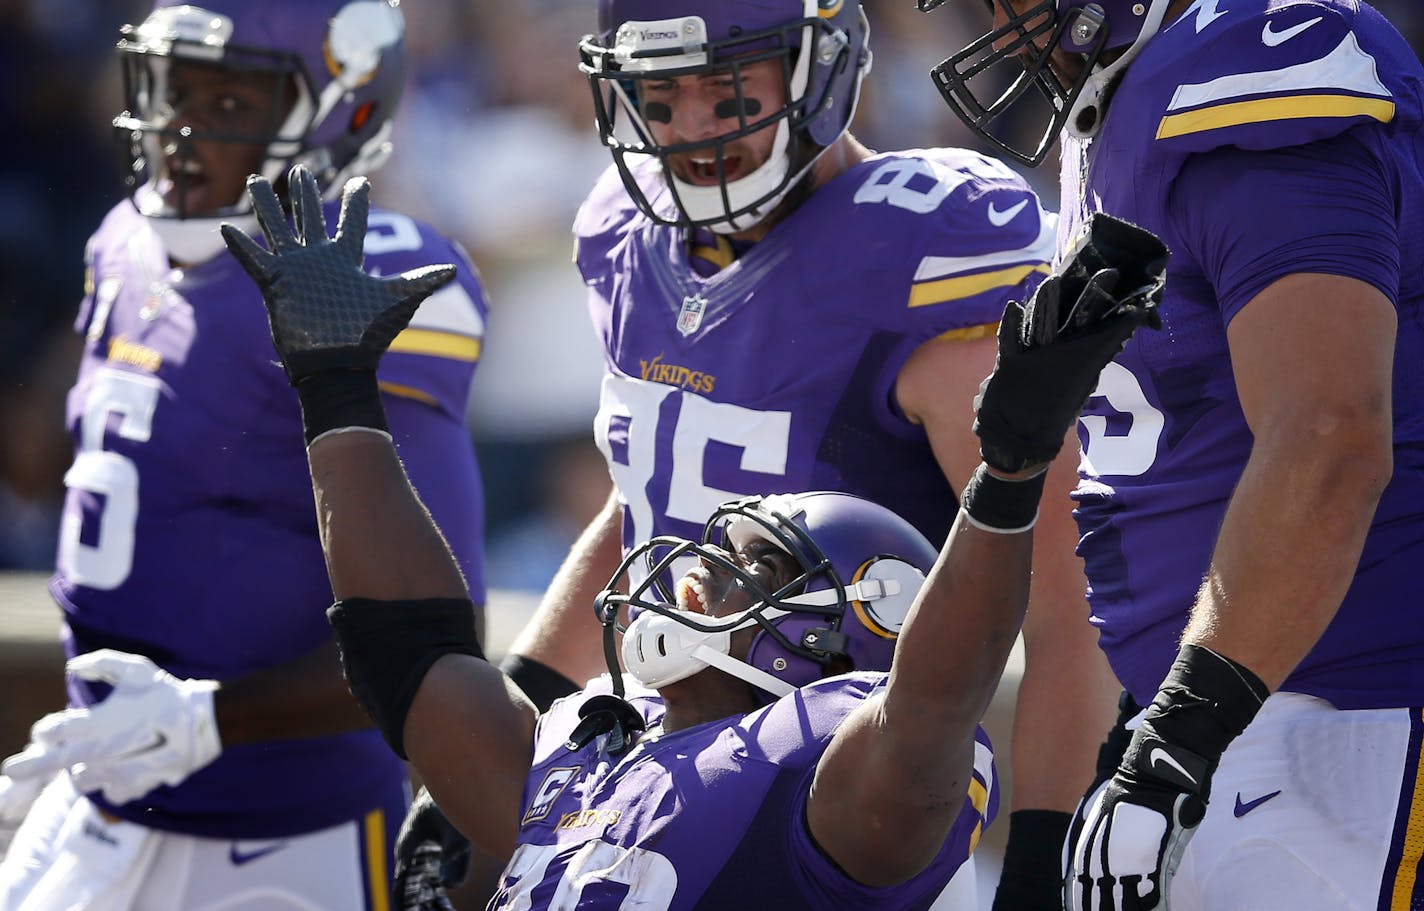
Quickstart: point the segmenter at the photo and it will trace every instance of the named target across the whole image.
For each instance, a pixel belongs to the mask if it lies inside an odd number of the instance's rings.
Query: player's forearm
[[[973,765],[976,729],[1016,638],[1027,599],[1030,534],[997,535],[972,526],[961,513],[899,636],[888,687],[882,697],[866,704],[843,723],[819,765],[806,810],[808,823],[818,843],[859,883],[882,886],[904,881],[927,866],[962,810]]]
[[[391,442],[384,436],[362,430],[325,436],[315,441],[308,449],[320,532],[332,587],[337,599],[401,600],[468,597],[464,580],[439,530],[411,488]]]
[[[1328,438],[1305,434],[1260,434],[1226,514],[1211,563],[1183,640],[1210,648],[1251,669],[1270,689],[1275,691],[1316,642],[1337,611],[1353,577],[1377,503],[1393,469],[1387,416],[1366,414],[1337,428]]]
[[[518,825],[523,788],[532,760],[536,711],[516,686],[495,667],[467,655],[445,655],[433,664],[419,685],[403,724],[404,742],[411,762],[451,823],[482,850],[504,861],[512,853]]]
[[[617,568],[621,557],[621,507],[614,491],[603,508],[576,541],[551,583],[534,616],[521,632],[510,649],[511,653],[532,658],[574,681],[583,681],[607,671],[602,649],[601,630],[593,611],[594,602]]]
[[[334,641],[329,640],[316,650],[295,660],[222,684],[215,694],[214,703],[220,736],[224,746],[278,739],[329,735],[369,727],[371,723],[349,691],[342,676],[339,655]]]
[[[1097,644],[1098,633],[1090,623],[1083,564],[1074,551],[1079,537],[1069,494],[1076,481],[1077,445],[1067,445],[1049,473],[1034,532],[1033,580],[1023,628],[1024,668],[1018,687],[1012,732],[1012,809],[1052,810],[1071,813],[1095,774],[1098,747],[1115,719],[1120,688]]]
[[[1001,676],[1024,617],[1029,585],[1029,564],[1033,546],[1031,533],[996,534],[972,526],[962,512],[900,635],[882,711],[884,732],[904,755],[905,772],[922,765],[920,772],[931,775],[945,744],[971,739]]]

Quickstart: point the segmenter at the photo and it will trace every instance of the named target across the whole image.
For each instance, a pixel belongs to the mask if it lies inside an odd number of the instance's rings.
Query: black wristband
[[[1045,469],[1032,477],[1020,480],[1007,480],[992,474],[986,465],[981,463],[966,485],[960,497],[960,507],[972,524],[983,530],[998,533],[1011,534],[1030,530],[1036,522],[1039,505],[1047,474]]]
[[[1183,644],[1144,719],[1164,736],[1214,758],[1219,757],[1232,740],[1241,733],[1255,716],[1270,693],[1265,684],[1250,670],[1213,650],[1193,644]]]
[[[456,653],[485,658],[474,633],[474,607],[468,599],[448,598],[405,601],[385,601],[355,598],[337,602],[326,612],[337,641],[348,686],[397,756],[408,760],[403,745],[403,724],[419,685],[432,664],[444,654]]]
[[[508,654],[500,662],[498,666],[530,699],[542,714],[558,699],[579,691],[579,686],[559,672],[536,660],[517,654]]]
[[[1073,817],[1070,813],[1048,810],[1019,810],[1010,813],[1008,835],[999,882],[992,907],[994,911],[1048,911],[1062,908],[1062,849]]]
[[[370,370],[329,370],[305,377],[295,383],[301,406],[305,442],[309,446],[318,436],[332,430],[350,427],[363,427],[389,432],[375,372]]]
[[[1211,779],[1226,747],[1248,726],[1269,694],[1268,688],[1249,669],[1206,647],[1184,644],[1125,753],[1120,772],[1133,777],[1161,778],[1178,789],[1208,799]]]

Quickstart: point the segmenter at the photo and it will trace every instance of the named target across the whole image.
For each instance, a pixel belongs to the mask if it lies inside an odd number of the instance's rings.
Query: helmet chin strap
[[[232,211],[205,217],[179,218],[152,211],[151,201],[161,199],[149,188],[142,188],[135,194],[134,204],[158,237],[171,261],[187,265],[196,265],[207,261],[227,249],[218,228],[224,222],[232,224],[245,232],[252,233],[258,230],[256,218],[250,211]]]
[[[685,182],[669,170],[668,177],[680,206],[689,218],[698,222],[707,222],[705,226],[714,233],[727,234],[747,230],[761,222],[779,203],[810,166],[809,164],[794,180],[785,180],[790,168],[789,142],[790,136],[788,123],[784,119],[777,126],[772,150],[766,161],[749,174],[736,180],[711,186],[700,186]],[[726,217],[727,212],[734,212],[752,205],[764,197],[765,201],[755,209],[733,217]],[[725,205],[723,197],[724,185],[726,194]]]
[[[643,685],[655,689],[687,678],[710,666],[761,689],[778,698],[796,691],[793,685],[744,661],[730,656],[731,633],[759,625],[755,617],[746,616],[714,631],[697,630],[675,617],[645,609],[626,629],[623,641],[623,662],[631,676]],[[901,586],[897,580],[869,578],[845,587],[845,601],[872,601],[900,594]],[[826,606],[838,603],[839,596],[835,590],[822,590],[784,599],[780,602],[789,605]],[[791,615],[792,611],[766,606],[761,609],[762,619],[770,621]],[[702,623],[717,619],[686,611],[676,611]]]
[[[1087,79],[1082,90],[1074,100],[1066,124],[1069,133],[1079,140],[1089,139],[1097,133],[1105,119],[1106,108],[1115,81],[1159,29],[1171,0],[1154,0],[1137,38],[1115,61],[1099,68]]]

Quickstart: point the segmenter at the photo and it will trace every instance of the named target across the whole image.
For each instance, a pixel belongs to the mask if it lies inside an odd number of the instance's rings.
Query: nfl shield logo
[[[700,295],[693,295],[683,299],[677,322],[677,328],[682,335],[687,336],[697,331],[701,324],[707,302],[705,298]]]

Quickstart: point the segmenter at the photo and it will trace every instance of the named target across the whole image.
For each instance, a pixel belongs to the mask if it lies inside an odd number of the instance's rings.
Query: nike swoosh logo
[[[1028,204],[1029,200],[1025,199],[1003,211],[998,210],[994,203],[988,203],[987,216],[991,224],[997,227],[1003,227],[1015,218]]]
[[[1148,755],[1149,767],[1162,763],[1175,770],[1193,785],[1197,784],[1195,777],[1190,773],[1165,749],[1158,747],[1152,750]]]
[[[1243,802],[1239,791],[1236,797],[1234,811],[1234,816],[1238,818],[1242,817],[1264,803],[1283,793],[1278,790],[1249,801]]]
[[[1292,39],[1322,21],[1324,17],[1317,17],[1279,31],[1274,31],[1271,22],[1267,21],[1263,26],[1261,40],[1267,47],[1274,47]]]
[[[286,847],[287,841],[281,841],[250,851],[242,851],[236,841],[231,845],[229,853],[230,862],[235,866],[241,866],[276,852]]]

